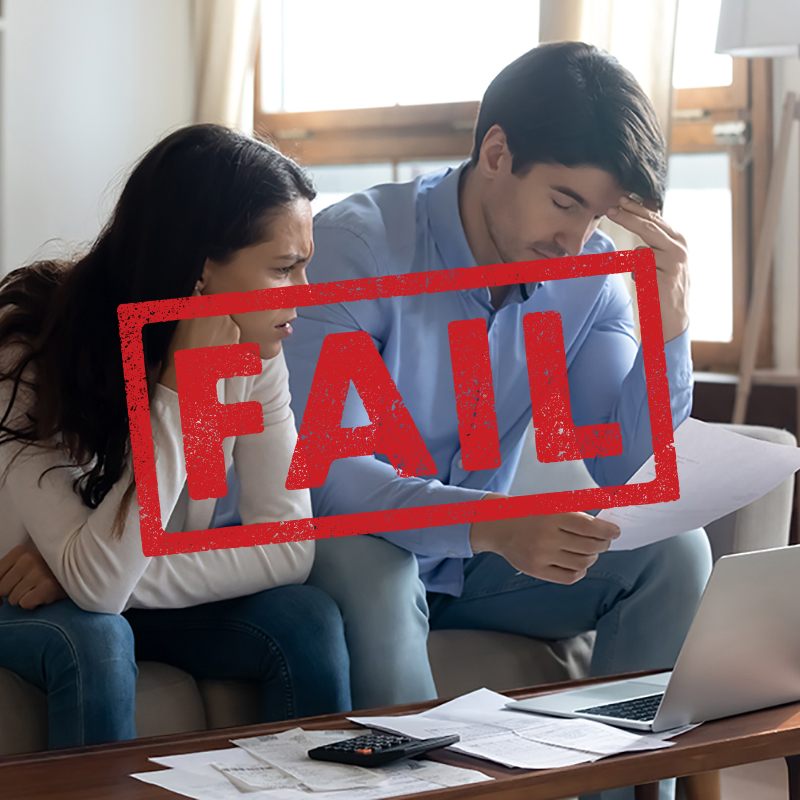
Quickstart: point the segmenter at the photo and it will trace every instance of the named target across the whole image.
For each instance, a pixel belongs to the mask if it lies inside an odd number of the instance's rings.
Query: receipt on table
[[[300,781],[312,791],[338,790],[372,786],[384,779],[380,772],[352,765],[315,761],[308,757],[307,752],[318,744],[302,730],[294,729],[285,733],[233,740],[233,743],[267,764],[276,767],[286,774]]]
[[[300,782],[296,779],[267,764],[246,765],[234,766],[212,761],[210,766],[217,770],[235,786],[240,792],[254,792],[264,790],[290,788],[299,786]]]
[[[312,792],[298,780],[254,757],[240,747],[152,758],[154,762],[173,768],[153,772],[136,774],[131,777],[197,800],[240,800],[244,792],[249,797],[270,800],[345,800],[375,800],[492,780],[481,772],[425,760],[404,760],[370,770],[375,782],[371,785],[348,788],[345,792],[335,788],[337,784],[327,781]],[[363,731],[349,729],[342,731],[306,731],[307,737],[314,746],[363,735]],[[268,740],[260,746],[271,749],[271,742],[301,741],[297,730],[271,737],[257,737]]]
[[[460,786],[478,782],[489,781],[493,779],[476,770],[465,769],[423,760],[404,760],[379,769],[385,780],[375,786],[346,791],[346,800],[374,800],[437,790],[446,787]],[[316,792],[312,795],[301,795],[298,790],[287,789],[269,793],[269,800],[345,800],[342,792]]]

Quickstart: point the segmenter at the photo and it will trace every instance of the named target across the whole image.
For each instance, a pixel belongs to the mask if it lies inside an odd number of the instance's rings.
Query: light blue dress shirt
[[[300,427],[322,342],[328,334],[363,330],[369,332],[437,466],[435,478],[401,478],[383,455],[335,460],[324,485],[311,491],[315,516],[321,516],[478,500],[488,492],[509,493],[532,412],[522,322],[525,313],[552,310],[561,313],[574,424],[617,422],[621,425],[623,454],[587,461],[588,470],[600,485],[622,485],[653,452],[642,354],[635,337],[631,299],[620,275],[550,281],[528,287],[529,299],[525,302],[518,286],[512,287],[499,311],[493,309],[488,288],[299,308],[293,334],[283,344],[289,369],[293,412]],[[315,254],[307,270],[310,282],[315,283],[476,266],[461,223],[458,206],[459,170],[448,169],[424,175],[410,183],[381,185],[346,199],[320,212],[314,222]],[[502,464],[494,470],[463,470],[447,323],[478,318],[487,322]],[[471,557],[468,523],[382,534],[386,539],[415,553],[427,589],[459,596],[463,582],[463,560]],[[665,345],[674,427],[690,414],[693,388],[689,332]],[[352,384],[341,423],[344,428],[371,424]],[[611,240],[597,231],[584,247],[583,254],[613,251]]]

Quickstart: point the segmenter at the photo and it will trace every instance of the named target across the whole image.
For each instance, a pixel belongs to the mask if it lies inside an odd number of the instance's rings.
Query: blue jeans
[[[426,643],[429,629],[458,628],[502,631],[547,640],[563,639],[587,631],[598,631],[591,666],[593,676],[673,666],[694,616],[711,568],[710,548],[704,531],[696,530],[634,551],[616,551],[601,555],[582,581],[568,587],[521,575],[502,558],[487,552],[465,562],[465,586],[460,598],[424,591],[414,555],[380,538],[364,535],[317,542],[316,559],[308,582],[319,587],[336,600],[342,612],[351,664],[351,685],[355,709],[434,699],[436,692],[428,660]],[[661,797],[670,796],[668,786]]]
[[[130,610],[121,615],[85,612],[68,599],[28,612],[5,602],[0,608],[0,666],[11,670],[48,693],[49,748],[54,749],[134,738],[136,659],[161,661],[178,667],[198,678],[225,678],[261,681],[261,719],[266,722],[350,710],[349,665],[340,613],[333,601],[317,588],[304,585],[288,585],[243,597],[175,610]]]

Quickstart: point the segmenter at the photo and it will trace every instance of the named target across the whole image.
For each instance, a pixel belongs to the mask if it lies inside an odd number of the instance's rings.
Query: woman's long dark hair
[[[302,197],[313,200],[316,190],[303,170],[270,146],[216,125],[195,125],[178,130],[158,143],[142,158],[127,181],[113,215],[87,254],[73,263],[42,262],[13,271],[0,284],[0,349],[15,343],[17,356],[0,364],[0,381],[12,381],[11,401],[0,417],[0,443],[46,444],[58,439],[74,461],[88,469],[73,485],[87,507],[96,508],[124,472],[130,444],[117,314],[119,304],[191,296],[208,258],[223,263],[237,251],[265,240],[270,214]],[[177,322],[145,326],[143,344],[151,394]],[[11,414],[21,386],[33,391],[34,403],[25,415]],[[134,487],[132,482],[119,509],[126,514]]]

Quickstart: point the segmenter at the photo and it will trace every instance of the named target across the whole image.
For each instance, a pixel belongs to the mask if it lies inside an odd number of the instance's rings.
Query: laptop
[[[768,550],[724,556],[715,565],[696,614],[673,670],[639,678],[605,683],[571,691],[561,692],[507,704],[510,709],[562,717],[590,719],[633,730],[658,732],[800,700],[800,546],[787,546]]]

